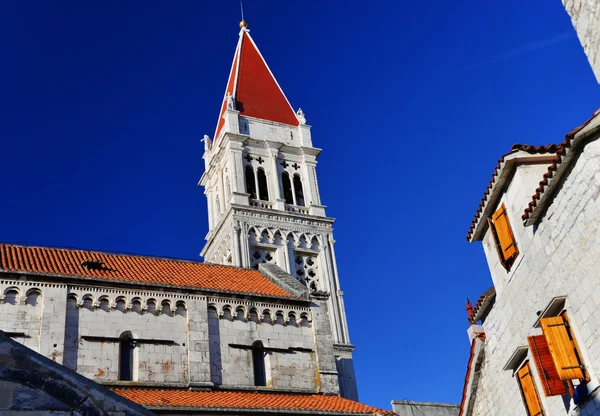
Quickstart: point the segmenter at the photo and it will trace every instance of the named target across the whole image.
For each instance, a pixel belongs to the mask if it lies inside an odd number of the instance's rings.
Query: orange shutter
[[[529,416],[538,416],[544,414],[535,387],[528,363],[526,363],[518,372],[518,380],[528,413]]]
[[[560,379],[549,349],[548,344],[544,335],[528,337],[528,341],[538,372],[543,390],[546,396],[552,396],[567,394],[567,389],[564,382]]]
[[[506,261],[518,254],[518,250],[516,244],[510,225],[505,206],[503,204],[492,216],[500,248],[502,252],[503,260]]]
[[[581,379],[585,378],[583,367],[580,361],[574,344],[570,336],[567,324],[562,316],[556,317],[544,318],[540,320],[541,326],[549,347],[549,350],[561,380]]]

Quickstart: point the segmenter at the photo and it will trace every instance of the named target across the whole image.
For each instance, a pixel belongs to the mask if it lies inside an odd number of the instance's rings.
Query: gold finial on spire
[[[240,23],[239,24],[240,29],[246,29],[247,27],[247,23],[244,19],[243,2],[243,0],[240,0],[241,17],[242,19]]]

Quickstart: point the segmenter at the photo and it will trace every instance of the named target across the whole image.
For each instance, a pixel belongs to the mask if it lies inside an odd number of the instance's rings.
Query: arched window
[[[249,195],[250,193],[250,198],[255,199],[256,199],[257,195],[256,194],[256,187],[253,168],[250,166],[246,166],[245,171],[246,191]]]
[[[282,182],[284,198],[285,199],[285,203],[289,204],[293,204],[293,198],[292,187],[290,179],[288,172],[283,171],[282,176]]]
[[[134,356],[134,352],[135,346],[131,333],[128,331],[121,334],[119,344],[119,380],[124,381],[133,381]]]
[[[268,189],[267,180],[266,175],[264,169],[260,168],[257,170],[258,190],[259,196],[261,200],[267,201],[269,200]]]
[[[8,290],[5,294],[5,303],[8,304],[16,305],[18,302],[19,292],[15,289],[10,289],[12,290]]]
[[[301,206],[305,206],[304,198],[303,193],[303,189],[301,180],[300,176],[296,174],[293,179],[294,184],[294,188],[296,199],[296,205]]]
[[[253,367],[254,373],[254,386],[266,386],[265,358],[265,352],[264,347],[261,341],[257,341],[253,343],[252,348]]]

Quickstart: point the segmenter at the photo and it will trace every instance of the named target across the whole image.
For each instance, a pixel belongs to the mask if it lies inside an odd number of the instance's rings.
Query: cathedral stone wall
[[[53,283],[43,282],[30,283],[14,279],[16,280],[0,280],[0,313],[2,317],[0,329],[10,333],[24,345],[59,363],[63,362],[64,339],[65,329],[66,286]]]
[[[214,375],[213,382],[228,387],[245,387],[254,386],[254,373],[246,369],[252,368],[252,351],[249,347],[260,341],[265,348],[265,366],[267,387],[272,387],[279,390],[298,390],[315,391],[317,387],[315,375],[317,368],[315,357],[314,335],[310,318],[310,310],[304,307],[286,308],[281,305],[237,303],[231,300],[220,300],[211,305],[209,312],[209,326],[212,370]]]
[[[597,139],[587,145],[537,228],[531,227],[524,228],[519,218],[525,206],[520,206],[518,211],[509,208],[509,216],[520,252],[519,257],[509,273],[496,267],[498,255],[494,250],[489,229],[483,240],[484,246],[495,284],[502,284],[504,288],[483,325],[487,337],[484,356],[473,415],[518,415],[526,414],[517,383],[511,371],[502,370],[517,347],[527,345],[527,336],[542,334],[540,329],[534,327],[539,311],[543,311],[554,297],[567,296],[565,307],[586,367],[592,378],[590,385],[597,385],[600,372],[600,300],[600,271],[598,264],[600,253],[600,143]],[[544,397],[537,369],[530,354],[531,368],[546,415],[583,415],[600,414],[598,398],[587,403],[584,409],[578,409],[560,396]],[[514,205],[512,199],[519,195],[509,190],[504,196],[507,207]],[[517,188],[519,184],[513,183],[510,187]]]
[[[69,345],[77,349],[77,372],[96,381],[115,381],[119,379],[119,343],[113,340],[128,332],[134,338],[148,340],[138,344],[135,349],[133,376],[135,381],[158,383],[181,383],[188,380],[187,341],[187,315],[185,299],[169,294],[162,293],[95,290],[91,288],[77,288],[72,291],[68,311],[75,307],[78,313],[76,326],[69,319],[70,329],[78,328],[79,343]],[[73,304],[74,299],[81,299],[82,307]]]
[[[253,348],[259,341],[264,355],[265,386],[261,388],[289,391],[339,393],[330,325],[325,301],[314,303],[300,301],[271,303],[261,298],[208,297],[175,291],[132,290],[130,286],[100,286],[50,283],[37,276],[18,279],[0,279],[0,311],[3,315],[0,328],[22,344],[94,381],[107,384],[124,384],[190,387],[257,388],[254,371]],[[130,337],[133,347],[129,352],[131,381],[123,380],[122,367],[124,338]]]
[[[600,2],[593,0],[562,0],[565,7],[571,18],[574,27],[598,81],[600,83]]]

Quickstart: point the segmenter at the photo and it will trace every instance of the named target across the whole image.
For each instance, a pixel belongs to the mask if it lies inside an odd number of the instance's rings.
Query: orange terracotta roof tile
[[[388,410],[382,410],[336,396],[329,396],[313,394],[308,395],[294,394],[244,392],[200,391],[192,391],[180,389],[163,390],[159,389],[119,388],[111,388],[114,392],[134,402],[147,407],[176,407],[209,409],[214,408],[246,409],[291,410],[307,412],[324,412],[348,414],[379,415],[393,415],[394,413]]]
[[[210,291],[292,298],[293,296],[272,282],[256,270],[209,264],[189,261],[133,255],[127,255],[85,250],[24,246],[8,244],[0,244],[0,271],[40,273],[109,281],[198,289]],[[102,261],[102,268],[96,269],[82,266],[83,261]]]
[[[565,140],[561,143],[555,157],[552,162],[547,171],[543,176],[536,191],[524,212],[522,216],[522,221],[527,221],[532,215],[539,201],[551,182],[555,175],[555,173],[564,160],[568,150],[571,148],[571,143],[577,133],[584,128],[600,115],[600,108],[592,116],[592,117],[583,124],[565,135]]]
[[[485,206],[500,172],[504,165],[505,159],[508,156],[519,151],[523,151],[532,154],[536,154],[557,153],[560,149],[561,145],[552,144],[543,146],[535,146],[520,144],[514,144],[509,152],[505,154],[500,158],[489,183],[472,222],[466,238],[467,241],[471,241],[471,238],[483,213]]]

